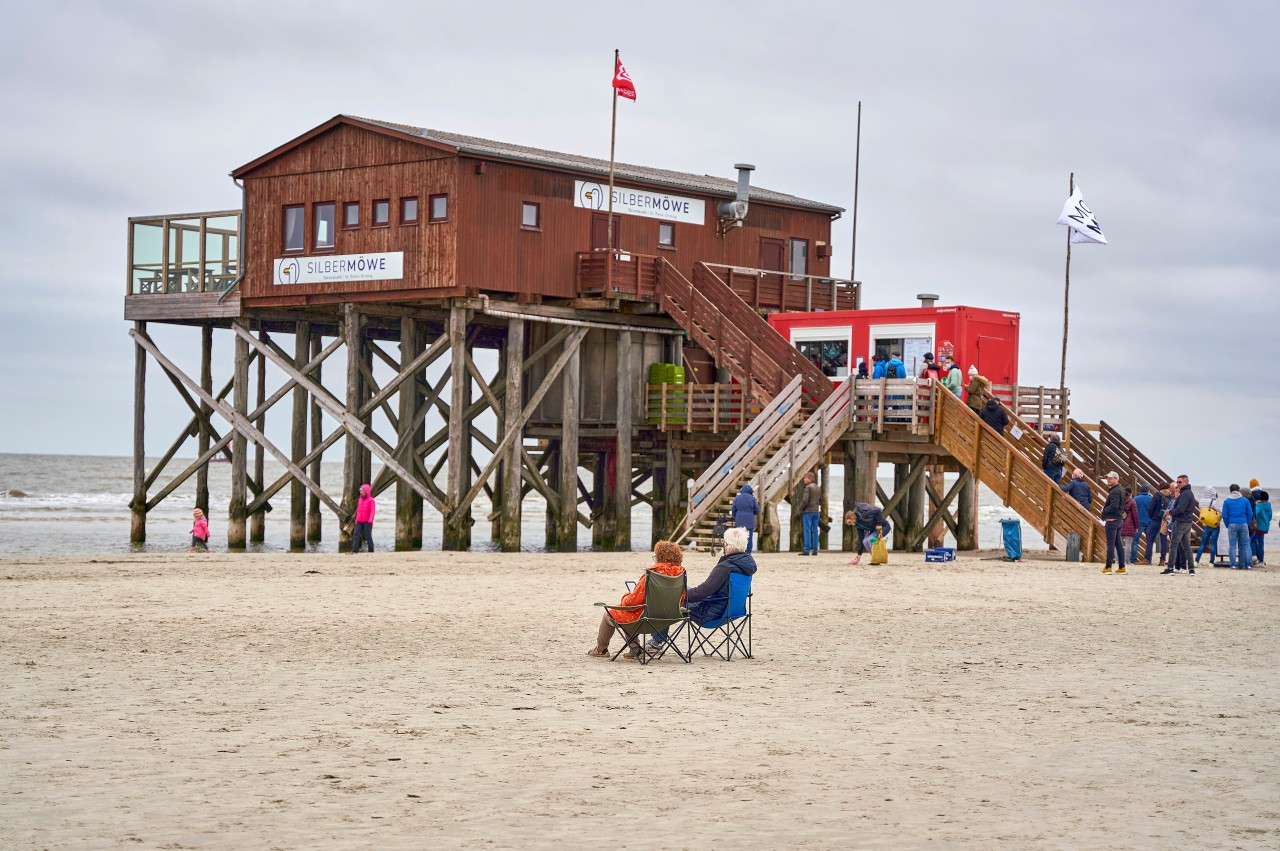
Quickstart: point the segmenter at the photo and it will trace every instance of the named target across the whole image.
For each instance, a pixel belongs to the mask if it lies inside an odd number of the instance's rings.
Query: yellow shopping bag
[[[871,548],[871,565],[887,564],[888,560],[888,549],[886,540],[882,537],[878,537],[873,540]]]

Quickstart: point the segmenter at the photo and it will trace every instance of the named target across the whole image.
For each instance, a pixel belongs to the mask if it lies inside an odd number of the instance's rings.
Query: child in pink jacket
[[[207,542],[209,535],[209,527],[201,509],[197,507],[193,511],[193,527],[191,531],[192,538],[189,552],[208,552]]]
[[[360,496],[357,503],[356,510],[352,549],[353,553],[360,551],[363,543],[367,542],[367,548],[370,553],[374,552],[374,546],[372,536],[372,527],[376,511],[376,502],[371,495],[371,486],[363,483],[360,487]]]

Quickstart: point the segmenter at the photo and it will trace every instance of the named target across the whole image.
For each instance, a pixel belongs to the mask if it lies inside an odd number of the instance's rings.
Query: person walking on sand
[[[1178,489],[1177,497],[1170,511],[1171,531],[1171,562],[1162,573],[1165,574],[1186,572],[1190,575],[1195,575],[1190,544],[1190,535],[1193,524],[1198,512],[1197,501],[1187,475],[1179,475],[1176,481]]]
[[[1255,528],[1252,537],[1252,554],[1258,564],[1265,567],[1265,538],[1273,519],[1273,514],[1268,492],[1258,489],[1256,493],[1254,509]]]
[[[193,509],[193,526],[191,530],[191,545],[188,552],[208,552],[208,545],[209,529],[208,524],[201,509],[197,507]]]
[[[753,549],[754,528],[759,511],[759,503],[754,494],[750,484],[743,484],[738,494],[734,497],[731,507],[735,527],[747,530],[747,538],[745,546],[745,554],[750,555]]]
[[[376,512],[376,502],[371,494],[371,486],[363,483],[360,487],[360,496],[357,503],[352,549],[353,554],[359,552],[363,544],[367,543],[367,552],[374,553],[374,545],[372,535],[372,528]]]
[[[1228,567],[1232,569],[1250,569],[1252,560],[1249,523],[1253,513],[1250,509],[1248,501],[1242,494],[1238,484],[1231,484],[1228,497],[1222,505],[1221,525],[1226,527],[1228,538]]]
[[[1124,492],[1119,483],[1119,474],[1113,470],[1105,476],[1105,481],[1109,489],[1107,497],[1101,512],[1101,517],[1105,525],[1107,547],[1105,565],[1101,572],[1105,574],[1112,573],[1113,561],[1119,564],[1116,573],[1125,573],[1125,556],[1121,536],[1122,525],[1125,511],[1124,504]]]
[[[799,503],[798,512],[801,516],[803,527],[803,549],[800,555],[809,556],[817,556],[820,542],[819,528],[821,513],[821,491],[812,473],[804,473],[803,484]]]
[[[1158,533],[1159,523],[1157,519],[1153,528],[1152,518],[1156,516],[1153,510],[1155,500],[1151,494],[1149,486],[1144,484],[1140,486],[1138,495],[1133,498],[1138,512],[1139,532],[1133,539],[1130,554],[1130,564],[1150,564],[1151,544],[1154,534]],[[1146,536],[1146,559],[1139,559],[1141,536]]]

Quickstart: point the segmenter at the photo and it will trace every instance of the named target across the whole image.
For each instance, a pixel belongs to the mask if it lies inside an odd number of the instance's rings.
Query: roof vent
[[[755,165],[740,163],[734,165],[738,172],[738,179],[734,201],[722,202],[716,206],[719,219],[718,235],[724,236],[730,228],[742,226],[748,213],[749,203],[750,173],[755,169]]]
[[[936,303],[940,296],[936,294],[928,293],[921,293],[916,296],[920,301],[920,306],[926,308],[933,307]]]

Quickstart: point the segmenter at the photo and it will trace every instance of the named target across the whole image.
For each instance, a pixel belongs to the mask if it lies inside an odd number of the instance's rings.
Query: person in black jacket
[[[729,593],[729,579],[732,574],[751,576],[756,572],[757,566],[752,556],[746,552],[749,531],[739,526],[726,530],[724,537],[724,552],[705,580],[697,586],[686,590],[685,604],[689,611],[690,619],[697,624],[709,623],[723,616],[728,605]],[[652,634],[648,647],[650,653],[658,652],[667,639],[667,632],[663,630]]]
[[[1109,489],[1107,497],[1101,512],[1101,517],[1105,524],[1107,547],[1106,563],[1101,572],[1105,574],[1112,573],[1113,557],[1118,566],[1115,573],[1126,574],[1124,549],[1121,538],[1121,530],[1124,513],[1125,494],[1119,483],[1119,474],[1112,470],[1104,477]]]
[[[1056,433],[1051,433],[1042,455],[1042,468],[1047,476],[1056,483],[1060,483],[1064,470],[1066,457],[1061,447],[1060,435]]]
[[[1198,514],[1198,506],[1196,497],[1189,483],[1189,478],[1185,474],[1178,476],[1176,483],[1178,487],[1177,497],[1170,510],[1170,522],[1171,550],[1168,564],[1162,574],[1182,573],[1195,574],[1191,553],[1190,540],[1191,528]]]
[[[988,399],[986,405],[979,413],[980,418],[1002,436],[1009,420],[1008,415],[999,401],[993,397]]]

